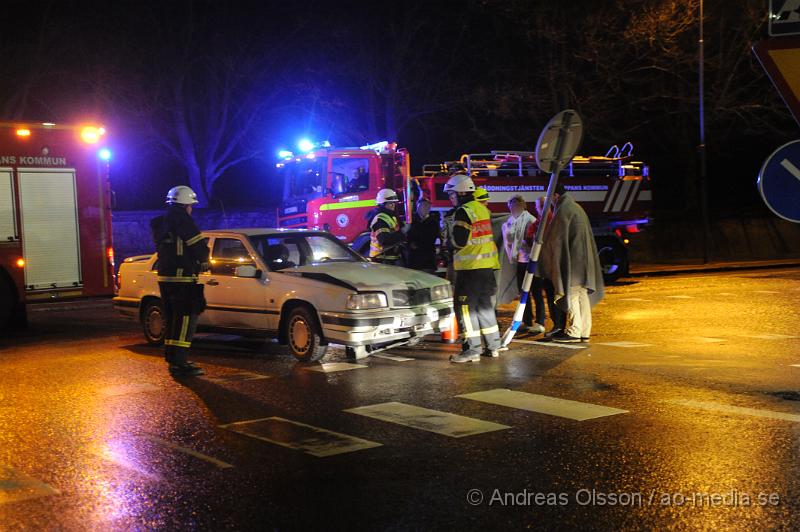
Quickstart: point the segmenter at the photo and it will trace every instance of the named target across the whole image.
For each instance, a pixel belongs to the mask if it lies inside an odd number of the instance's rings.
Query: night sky
[[[582,154],[604,154],[609,145],[633,141],[637,158],[651,164],[657,208],[665,215],[696,213],[698,118],[697,60],[698,0],[496,1],[453,2],[102,2],[4,2],[4,27],[0,35],[0,111],[4,120],[78,121],[97,120],[108,126],[114,153],[112,180],[120,209],[159,208],[165,189],[186,181],[190,170],[206,176],[220,173],[210,190],[212,207],[272,206],[280,187],[273,172],[277,151],[307,137],[341,146],[391,139],[411,150],[414,173],[424,164],[454,158],[465,152],[494,149],[532,149],[541,128],[553,113],[570,106],[580,111],[587,127]],[[754,184],[763,159],[781,144],[797,137],[798,128],[749,49],[766,35],[766,1],[707,0],[706,5],[706,96],[711,209],[716,217],[763,212]]]

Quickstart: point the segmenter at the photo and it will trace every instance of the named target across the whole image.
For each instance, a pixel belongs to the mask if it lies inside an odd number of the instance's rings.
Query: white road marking
[[[369,356],[371,357],[399,362],[404,362],[417,360],[413,358],[387,354],[381,353],[375,354]]]
[[[325,457],[378,447],[383,444],[278,417],[271,417],[226,424],[219,427],[260,440],[275,444],[290,449],[302,451],[316,457]]]
[[[10,467],[6,466],[0,465],[0,504],[7,503],[60,494],[58,490],[47,484],[22,473]]]
[[[689,400],[670,400],[669,403],[677,404],[693,408],[718,412],[737,414],[772,419],[800,422],[800,415],[773,411],[734,406],[721,403]]]
[[[696,337],[695,340],[704,343],[717,343],[727,341],[725,340],[720,338],[708,337]]]
[[[221,469],[233,468],[233,465],[209,456],[186,447],[181,446],[169,441],[150,434],[142,433],[140,437],[147,440],[182,453],[202,460],[212,464]]]
[[[797,179],[800,180],[800,170],[792,162],[785,158],[780,164],[792,175]]]
[[[199,378],[212,382],[233,382],[248,381],[268,379],[272,377],[268,375],[244,371],[240,372],[230,373],[212,377],[210,376],[204,376]]]
[[[723,296],[735,296],[736,294],[724,292],[725,293],[719,293],[716,295]]]
[[[669,295],[671,296],[666,296],[666,298],[677,299],[694,299],[694,297],[693,296],[683,295]]]
[[[100,390],[101,395],[108,396],[118,396],[139,393],[158,391],[160,391],[162,388],[153,384],[147,383],[132,383],[130,384],[124,384],[105,387]]]
[[[528,340],[520,340],[514,339],[511,343],[518,343],[537,346],[542,347],[554,347],[570,349],[585,349],[589,347],[589,343],[572,344],[568,344],[553,342],[534,341]]]
[[[742,335],[743,337],[750,338],[768,340],[779,340],[799,338],[795,335],[773,334],[760,334],[758,335]]]
[[[638,343],[636,342],[621,341],[619,342],[611,342],[596,344],[597,345],[603,345],[615,347],[629,348],[644,347],[652,346],[653,344]]]
[[[368,368],[368,365],[348,363],[340,363],[325,363],[315,366],[304,367],[305,370],[326,373]]]
[[[764,294],[778,294],[782,293],[777,291],[761,290],[752,291],[755,293]]]
[[[501,430],[509,429],[509,426],[482,420],[396,402],[388,402],[386,403],[378,404],[344,410],[346,412],[447,436],[457,438]]]
[[[495,389],[487,391],[458,395],[457,397],[529,411],[580,421],[625,413],[629,411],[620,409],[593,404],[522,392],[505,389]]]
[[[800,364],[792,364],[789,366],[793,367],[797,367],[800,368]]]
[[[98,457],[123,468],[134,472],[144,477],[156,482],[160,482],[164,481],[163,477],[157,473],[152,472],[146,469],[139,464],[127,457],[124,452],[120,452],[114,449],[109,445],[105,445],[100,449],[93,449],[91,453]]]
[[[620,298],[619,301],[627,301],[642,302],[646,302],[653,301],[649,299],[635,298]]]

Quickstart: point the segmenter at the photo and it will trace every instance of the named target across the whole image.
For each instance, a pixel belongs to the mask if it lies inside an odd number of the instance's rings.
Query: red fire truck
[[[15,123],[0,123],[0,329],[23,328],[26,323],[26,303],[89,296],[113,295],[115,285],[114,276],[111,224],[111,195],[108,177],[108,163],[110,152],[104,143],[106,129],[97,125],[69,125],[50,123]]]
[[[309,227],[330,231],[362,253],[368,248],[367,214],[375,205],[375,194],[382,188],[392,188],[403,192],[405,212],[409,209],[413,199],[420,193],[431,200],[433,210],[448,211],[451,207],[443,188],[450,176],[459,173],[471,175],[478,186],[486,188],[490,194],[489,210],[501,217],[508,214],[507,200],[516,194],[522,195],[532,208],[533,200],[545,194],[550,177],[539,169],[532,152],[495,150],[485,153],[463,155],[459,160],[423,166],[423,176],[410,176],[410,156],[406,150],[398,149],[395,143],[383,142],[357,148],[317,147],[300,156],[287,153],[278,166],[283,173],[285,188],[278,219],[280,227]],[[614,145],[604,156],[576,156],[562,175],[562,182],[591,218],[607,280],[614,280],[627,273],[627,246],[647,222],[652,200],[648,165],[632,159],[633,146],[629,143],[620,148]]]

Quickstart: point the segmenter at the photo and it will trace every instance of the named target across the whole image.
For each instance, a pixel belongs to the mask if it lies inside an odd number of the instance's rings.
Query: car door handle
[[[206,284],[210,286],[215,286],[219,285],[219,283],[218,281],[214,279],[211,279],[207,281]]]

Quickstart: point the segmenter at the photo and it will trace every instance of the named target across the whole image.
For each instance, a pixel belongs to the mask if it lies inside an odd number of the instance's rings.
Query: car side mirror
[[[237,277],[248,278],[261,278],[262,272],[254,266],[250,265],[244,265],[236,267],[234,275]]]

